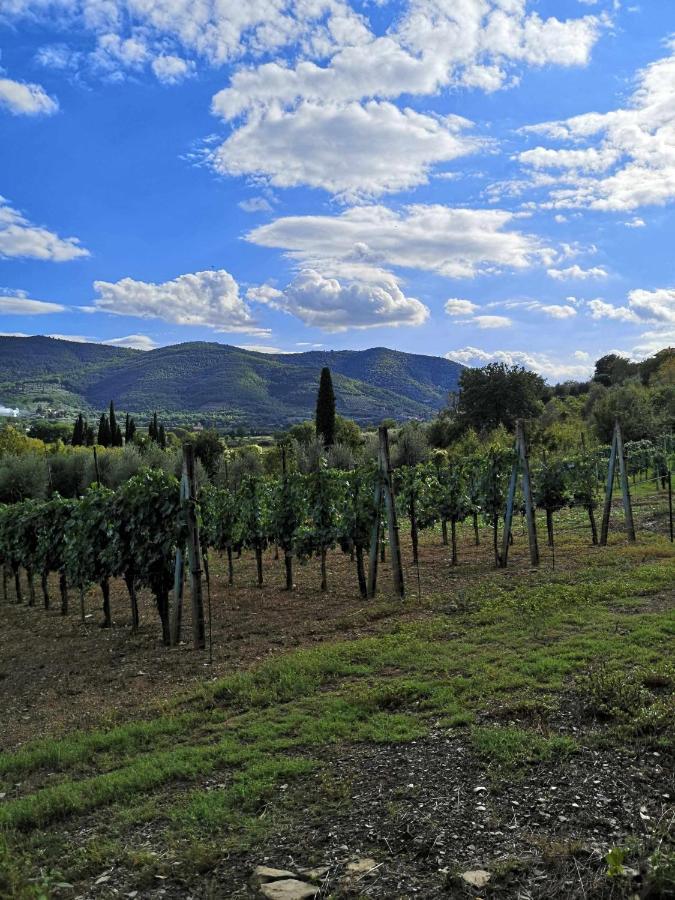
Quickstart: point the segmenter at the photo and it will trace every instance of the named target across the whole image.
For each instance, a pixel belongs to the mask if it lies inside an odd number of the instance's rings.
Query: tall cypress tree
[[[136,431],[136,427],[135,420],[127,415],[127,421],[125,427],[125,443],[129,444],[133,442],[134,436]]]
[[[323,367],[321,373],[317,399],[315,424],[317,437],[321,437],[326,447],[332,446],[335,439],[336,413],[335,408],[335,398],[330,370],[328,367]]]
[[[102,413],[99,423],[97,442],[100,446],[107,447],[111,446],[111,432],[108,417]]]
[[[80,413],[75,421],[73,431],[71,442],[72,446],[80,446],[84,444],[85,440],[85,423],[82,414]]]
[[[109,409],[109,423],[111,438],[111,446],[116,446],[117,428],[117,423],[114,406],[114,403],[111,399]]]
[[[94,427],[87,424],[85,419],[85,440],[84,442],[86,446],[93,446],[95,443],[95,436]]]
[[[162,449],[166,449],[166,437],[164,425],[163,424],[159,426],[158,441],[159,444]]]

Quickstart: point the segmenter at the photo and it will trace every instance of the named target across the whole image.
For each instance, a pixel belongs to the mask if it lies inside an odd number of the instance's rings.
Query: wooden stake
[[[171,646],[177,646],[180,640],[182,619],[182,609],[184,590],[185,562],[184,548],[178,547],[176,551],[174,576],[173,600],[171,609],[170,638]],[[181,506],[187,501],[189,492],[187,475],[184,469],[180,486],[180,494]]]
[[[395,590],[403,600],[405,595],[399,534],[393,485],[393,481],[389,447],[388,430],[382,425],[379,429],[379,453],[380,469],[383,480],[383,487],[384,501],[387,513],[389,539],[392,570]]]
[[[193,649],[204,649],[206,645],[205,630],[204,608],[202,590],[202,557],[199,532],[195,506],[196,502],[196,483],[194,449],[190,443],[184,445],[183,452],[183,460],[184,472],[187,476],[188,495],[185,505],[187,528],[187,547],[190,572]]]
[[[522,489],[524,497],[531,564],[534,568],[540,563],[534,505],[532,495],[528,453],[524,429],[522,421],[517,419],[516,426],[516,448],[517,458],[513,465],[509,487],[500,560],[501,567],[506,567],[512,529],[512,524],[515,495],[519,470],[522,471]]]
[[[617,420],[615,427],[617,446],[617,454],[622,488],[623,502],[628,539],[632,542],[636,542],[636,535],[630,494],[629,483],[626,469],[624,449],[620,426]]]
[[[616,427],[613,436],[609,460],[604,503],[601,527],[600,546],[607,546],[610,515],[616,465],[617,448]]]

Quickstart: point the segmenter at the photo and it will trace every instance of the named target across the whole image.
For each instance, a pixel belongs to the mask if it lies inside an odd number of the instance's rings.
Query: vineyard
[[[555,563],[556,515],[565,529],[585,530],[593,545],[599,542],[596,509],[605,500],[602,543],[606,543],[615,471],[606,485],[610,447],[565,458],[543,458],[531,467],[525,455],[526,482],[518,483],[518,451],[491,450],[451,465],[441,450],[431,462],[391,470],[386,460],[347,472],[328,468],[323,459],[312,474],[295,473],[283,447],[283,474],[279,477],[245,476],[236,491],[207,485],[198,491],[192,471],[191,486],[160,470],[147,470],[129,479],[115,491],[94,484],[80,499],[29,500],[0,508],[0,558],[3,574],[3,600],[49,607],[56,602],[65,617],[74,602],[84,622],[86,596],[93,586],[100,590],[103,627],[111,627],[110,586],[113,579],[122,579],[129,595],[131,629],[139,626],[138,591],[148,590],[153,597],[165,645],[179,642],[185,547],[190,547],[188,566],[192,572],[193,618],[203,619],[201,563],[209,586],[209,553],[226,554],[229,585],[235,582],[237,562],[246,551],[255,557],[257,585],[263,587],[266,574],[262,554],[273,545],[275,561],[283,556],[285,590],[293,590],[299,567],[319,559],[322,592],[328,590],[326,556],[337,548],[349,556],[354,572],[354,589],[365,599],[376,595],[377,559],[386,560],[388,543],[395,562],[395,588],[401,596],[405,591],[398,546],[398,516],[409,527],[412,565],[418,568],[411,589],[419,590],[419,533],[438,526],[452,566],[459,564],[458,527],[469,521],[476,546],[481,544],[481,526],[487,527],[493,565],[505,568],[513,539],[513,515],[527,516],[532,565],[539,564],[535,508],[544,516],[546,541]],[[669,467],[670,441],[655,445],[646,440],[625,445],[615,475],[624,474],[624,512],[632,522],[632,502],[625,504],[631,478],[643,501],[650,487],[661,510],[661,529],[672,537],[672,485]],[[206,646],[203,624],[194,631],[197,649]],[[50,595],[50,575],[58,578],[58,598]],[[381,486],[391,482],[389,495]]]

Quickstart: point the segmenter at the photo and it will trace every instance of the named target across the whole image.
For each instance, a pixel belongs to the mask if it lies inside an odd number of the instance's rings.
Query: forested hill
[[[332,369],[338,412],[364,424],[377,422],[384,418],[429,418],[445,404],[448,392],[456,389],[462,366],[443,358],[409,354],[382,348],[359,351],[340,351],[269,355],[227,345],[201,342],[179,344],[145,352],[96,344],[78,343],[43,337],[0,337],[0,403],[25,409],[39,405],[84,412],[100,411],[113,399],[118,409],[142,415],[155,411],[174,421],[201,418],[224,425],[272,429],[313,417],[320,368],[326,364]]]

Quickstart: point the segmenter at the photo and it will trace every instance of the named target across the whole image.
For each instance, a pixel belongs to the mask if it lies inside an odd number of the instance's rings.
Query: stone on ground
[[[470,870],[462,873],[461,878],[468,884],[474,887],[481,888],[487,885],[491,878],[491,873],[485,870],[478,869],[476,870]]]
[[[275,868],[263,865],[257,865],[253,873],[253,878],[260,882],[266,882],[283,879],[292,879],[296,877],[296,873],[289,871]]]
[[[317,896],[320,890],[317,886],[306,883],[293,878],[289,878],[273,881],[261,885],[260,890],[263,896],[269,900],[308,900]]]

